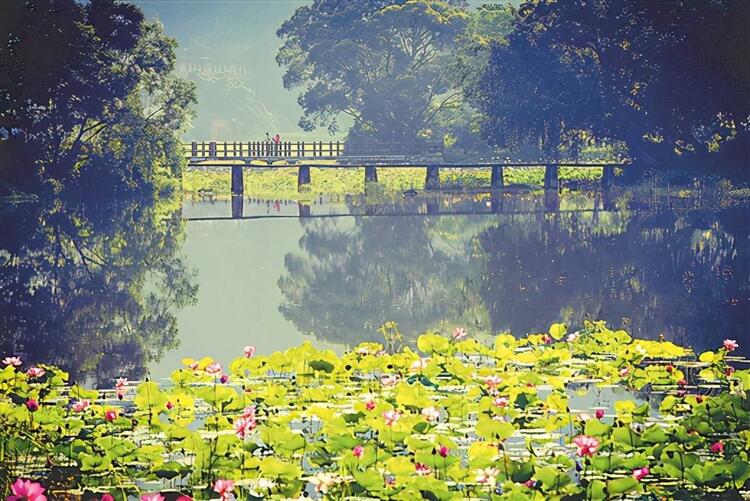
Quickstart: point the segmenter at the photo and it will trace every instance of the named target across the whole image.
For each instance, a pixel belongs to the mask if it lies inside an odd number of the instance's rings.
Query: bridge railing
[[[344,143],[340,141],[283,141],[278,144],[272,141],[228,142],[203,141],[199,142],[195,141],[184,145],[186,156],[196,158],[220,158],[224,159],[239,158],[265,158],[278,157],[282,158],[305,157],[318,157],[322,158],[340,156],[344,154]]]

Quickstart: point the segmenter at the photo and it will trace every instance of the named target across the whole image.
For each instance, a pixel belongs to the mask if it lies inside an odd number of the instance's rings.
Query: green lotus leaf
[[[607,481],[607,491],[609,495],[621,495],[630,492],[640,492],[643,488],[641,483],[631,476],[610,480]]]
[[[557,340],[561,340],[567,332],[568,326],[563,323],[556,323],[551,325],[548,331],[551,337]]]
[[[536,468],[533,476],[537,481],[541,482],[544,490],[548,492],[556,492],[571,482],[571,478],[567,473],[558,471],[555,467],[542,467],[540,468]]]
[[[423,334],[417,338],[417,348],[424,353],[429,354],[444,354],[448,352],[450,348],[450,343],[448,339],[442,336],[435,334]]]
[[[477,435],[488,440],[495,440],[502,441],[512,436],[515,431],[514,426],[510,423],[493,419],[485,415],[479,417],[476,429]]]
[[[663,443],[668,441],[669,437],[663,429],[659,425],[655,425],[647,428],[642,432],[641,438],[643,442],[650,443]]]
[[[596,419],[590,419],[586,421],[584,429],[585,434],[590,436],[601,437],[609,434],[611,426]]]
[[[107,456],[102,456],[94,454],[82,453],[78,455],[81,471],[89,472],[99,472],[108,470],[111,466],[111,459]]]
[[[363,471],[354,470],[353,474],[355,481],[367,491],[377,491],[382,490],[385,486],[384,478],[378,471],[371,469]]]
[[[611,438],[612,436],[613,444],[619,449],[627,452],[635,450],[642,446],[643,444],[640,436],[628,426],[619,427],[613,428]]]

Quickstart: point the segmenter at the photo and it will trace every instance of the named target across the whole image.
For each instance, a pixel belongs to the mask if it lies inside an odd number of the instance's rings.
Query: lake
[[[506,330],[518,335],[546,331],[553,322],[566,322],[575,329],[586,319],[602,319],[641,338],[673,340],[699,351],[719,346],[724,338],[737,339],[745,355],[750,311],[749,209],[736,207],[710,210],[593,210],[587,202],[562,200],[560,211],[548,212],[533,199],[520,205],[506,204],[501,212],[481,196],[447,195],[425,199],[420,197],[370,204],[358,197],[320,198],[310,203],[245,199],[240,218],[234,219],[229,201],[187,200],[183,203],[124,200],[101,203],[22,204],[4,210],[0,224],[0,344],[3,353],[17,353],[30,362],[60,364],[79,380],[110,385],[114,376],[165,378],[187,357],[209,356],[228,363],[249,343],[265,355],[307,341],[342,352],[364,340],[383,341],[378,329],[385,321],[395,321],[407,341],[428,330],[447,331],[461,325],[480,340]]]

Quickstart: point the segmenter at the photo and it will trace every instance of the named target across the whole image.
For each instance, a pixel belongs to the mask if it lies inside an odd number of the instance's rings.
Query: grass
[[[296,200],[308,198],[312,194],[358,194],[364,192],[364,168],[333,169],[329,168],[311,168],[311,184],[308,192],[301,193],[297,192],[297,168],[267,168],[263,169],[245,169],[244,180],[245,195],[262,198],[284,198]],[[186,194],[193,194],[201,190],[210,190],[215,195],[230,195],[230,171],[228,167],[208,170],[185,169],[183,176],[183,189]],[[424,189],[426,168],[378,168],[378,180],[384,192],[398,192],[412,188],[419,190]],[[450,169],[442,168],[440,174],[442,185],[448,187],[462,187],[467,188],[486,187],[490,185],[491,169]],[[543,184],[544,168],[506,168],[504,172],[504,185],[539,185]],[[601,168],[560,168],[560,180],[591,180],[601,178]]]

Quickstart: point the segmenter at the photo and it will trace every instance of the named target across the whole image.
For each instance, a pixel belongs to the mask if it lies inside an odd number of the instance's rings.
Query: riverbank
[[[364,168],[346,169],[311,168],[311,183],[308,191],[301,193],[297,191],[297,168],[262,168],[245,169],[244,188],[246,196],[265,198],[277,198],[293,200],[305,200],[320,194],[344,195],[348,194],[355,195],[365,192]],[[183,174],[183,192],[189,195],[207,191],[216,196],[230,195],[230,170],[227,168],[206,170],[186,169]],[[419,190],[424,189],[426,168],[384,168],[378,170],[378,183],[382,191],[395,193],[411,189]],[[440,170],[441,186],[454,188],[490,187],[491,169],[445,169]],[[511,168],[504,169],[504,185],[543,185],[544,167],[523,169]],[[563,168],[559,169],[561,181],[585,180],[590,181],[599,180],[602,172],[601,168]]]

